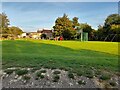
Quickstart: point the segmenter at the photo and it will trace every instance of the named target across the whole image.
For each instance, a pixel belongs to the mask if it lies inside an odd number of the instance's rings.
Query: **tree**
[[[120,34],[120,25],[116,25],[114,24],[112,25],[111,26],[111,32],[114,34]]]
[[[117,27],[118,25],[120,25],[120,15],[119,14],[112,14],[107,17],[105,20],[105,22],[103,28],[106,35],[108,35],[108,34],[113,34],[113,32],[112,32],[113,30],[112,29],[114,24],[114,27]],[[117,25],[117,26],[116,25]]]
[[[72,20],[73,26],[74,29],[75,27],[80,25],[78,21],[79,18],[78,17],[74,17]]]
[[[63,38],[68,40],[69,39],[73,39],[75,35],[76,32],[73,27],[73,23],[71,22],[66,14],[64,14],[63,17],[58,17],[55,22],[55,26],[53,26],[54,30],[54,36],[63,36]]]
[[[102,41],[103,41],[106,36],[106,34],[105,36],[106,32],[101,24],[100,26],[99,24],[98,29],[96,32],[96,34],[97,40]]]
[[[96,32],[98,39],[99,40],[101,40],[104,41],[102,40],[111,41],[114,36],[116,35],[116,36],[113,41],[118,41],[117,37],[118,38],[120,38],[120,15],[118,14],[112,14],[108,16],[105,20],[105,22],[103,26],[99,26],[98,29],[97,34]],[[107,39],[108,38],[110,39]]]
[[[105,21],[104,26],[109,26],[113,24],[117,25],[120,24],[120,15],[118,14],[112,14],[108,16]]]
[[[8,29],[9,29],[7,33],[9,34],[13,34],[11,35],[15,36],[19,35],[23,33],[22,29],[19,28],[19,27],[11,26],[13,27],[8,27]]]
[[[9,20],[6,14],[5,13],[1,13],[3,14],[0,14],[0,29],[1,27],[0,33],[7,33],[8,29],[8,27],[9,23],[10,25]]]
[[[84,31],[82,32],[87,32],[88,33],[89,41],[91,37],[91,33],[93,29],[92,30],[91,26],[86,23],[81,23],[80,25],[80,29]]]

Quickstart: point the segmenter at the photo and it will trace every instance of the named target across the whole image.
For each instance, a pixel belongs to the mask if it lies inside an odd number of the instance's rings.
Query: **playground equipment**
[[[87,32],[83,32],[83,30],[79,28],[81,27],[79,26],[74,27],[77,29],[77,33],[80,34],[81,37],[80,38],[81,41],[88,41],[88,33]]]

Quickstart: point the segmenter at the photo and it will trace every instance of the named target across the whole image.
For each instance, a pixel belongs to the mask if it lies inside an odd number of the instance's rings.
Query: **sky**
[[[103,25],[104,23],[104,21],[108,15],[116,13],[118,13],[118,3],[116,2],[3,2],[2,5],[2,12],[5,12],[7,15],[10,21],[10,25],[13,26],[17,26],[24,30],[22,31],[28,32],[32,31],[36,31],[39,29],[45,28],[48,29],[52,29],[53,25],[55,24],[55,20],[59,17],[62,17],[65,12],[72,21],[73,16],[74,17],[78,17],[80,23],[87,23],[92,26],[93,29],[97,29],[98,25]]]
[[[119,2],[119,0],[0,0],[3,2]]]

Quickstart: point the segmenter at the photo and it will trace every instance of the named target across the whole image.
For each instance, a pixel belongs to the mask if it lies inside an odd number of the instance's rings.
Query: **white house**
[[[26,34],[25,32],[21,34],[22,39],[23,38],[27,37],[27,32]]]

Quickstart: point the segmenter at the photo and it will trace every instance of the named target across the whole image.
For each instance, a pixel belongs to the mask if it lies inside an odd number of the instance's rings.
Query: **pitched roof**
[[[52,33],[52,30],[48,30],[44,29],[41,31],[36,31],[39,33]]]

